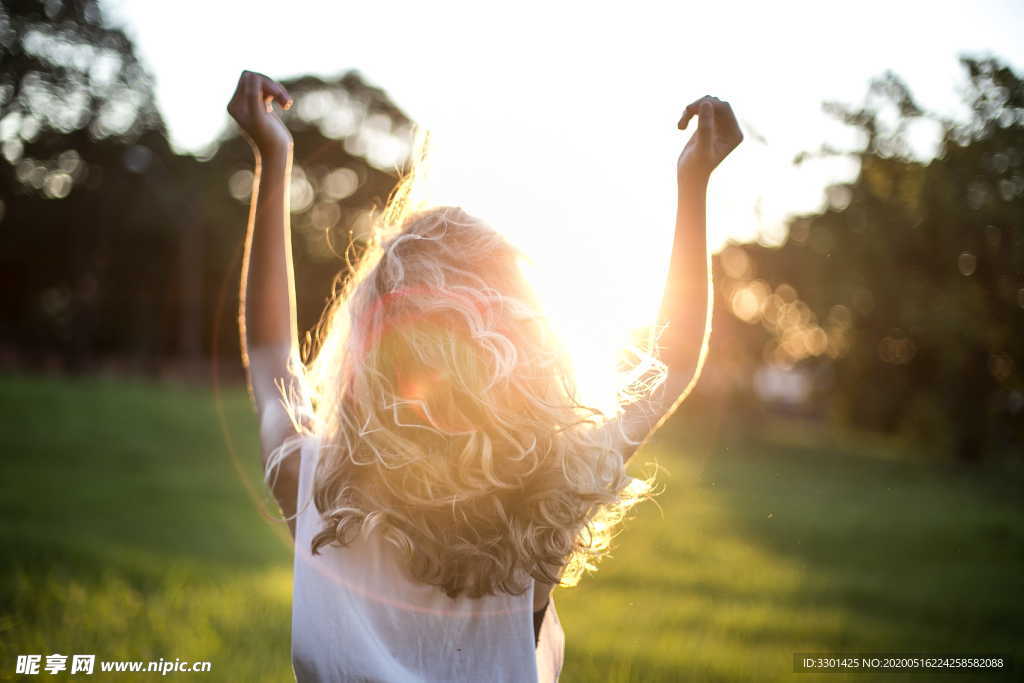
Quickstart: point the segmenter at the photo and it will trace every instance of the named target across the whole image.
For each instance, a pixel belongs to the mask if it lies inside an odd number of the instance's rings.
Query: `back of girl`
[[[318,672],[310,680],[343,680],[355,674],[381,680],[555,680],[562,655],[562,630],[548,595],[555,582],[571,583],[606,550],[614,522],[637,497],[607,431],[596,430],[597,414],[573,401],[570,369],[519,269],[520,254],[490,227],[456,207],[442,207],[407,216],[394,232],[380,231],[324,320],[320,351],[303,375],[296,413],[311,416],[300,458],[292,651],[296,670]],[[538,639],[534,632],[534,612],[543,613]],[[348,644],[326,658],[334,639]],[[286,443],[276,457],[294,448]]]
[[[682,400],[699,375],[708,333],[706,249],[701,241],[674,251],[663,313],[670,348],[646,394],[610,417],[577,401],[571,364],[519,268],[523,255],[487,223],[455,206],[411,211],[406,201],[411,176],[396,192],[356,266],[325,313],[311,357],[300,362],[295,326],[287,199],[292,153],[291,138],[269,103],[291,106],[285,88],[259,74],[244,71],[229,109],[251,141],[257,160],[242,282],[241,330],[250,386],[260,417],[263,460],[268,482],[286,516],[295,541],[292,641],[293,667],[298,681],[554,681],[561,671],[565,639],[551,595],[555,585],[572,586],[607,553],[612,535],[628,510],[650,492],[650,483],[626,475],[626,460]],[[702,126],[680,158],[680,231],[704,233],[703,198],[693,189],[731,148],[715,150],[712,121],[735,122],[726,103],[706,97],[691,106]],[[697,293],[699,306],[677,306]]]

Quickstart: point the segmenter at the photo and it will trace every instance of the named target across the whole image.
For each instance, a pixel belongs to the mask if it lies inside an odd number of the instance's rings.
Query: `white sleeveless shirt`
[[[533,582],[523,595],[450,598],[437,587],[418,583],[408,573],[394,548],[375,534],[343,548],[336,545],[322,546],[318,555],[311,555],[311,541],[323,525],[311,496],[319,441],[307,438],[302,446],[295,538],[292,628],[292,661],[297,683],[357,681],[362,682],[552,682],[558,680],[564,656],[564,634],[551,598],[535,648],[533,620]]]

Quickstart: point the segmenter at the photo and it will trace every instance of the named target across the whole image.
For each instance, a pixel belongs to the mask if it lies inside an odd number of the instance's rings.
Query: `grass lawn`
[[[637,471],[654,459],[663,467],[664,494],[638,511],[599,573],[555,595],[568,640],[563,681],[650,680],[747,681],[874,680],[873,676],[791,674],[794,651],[1003,653],[1020,657],[1024,620],[1024,509],[1020,476],[962,470],[949,464],[896,456],[893,451],[853,437],[831,442],[794,434],[758,439],[734,437],[728,424],[679,417],[638,458]],[[233,390],[218,401],[207,391],[112,380],[65,380],[0,378],[3,456],[0,461],[0,680],[14,680],[16,654],[93,653],[100,659],[211,660],[212,674],[169,674],[173,680],[290,681],[290,552],[282,529],[261,518],[255,423],[244,394]],[[953,674],[950,681],[993,680],[993,675]],[[119,674],[113,680],[160,680],[160,675]],[[927,676],[890,676],[885,680],[934,680]],[[24,679],[61,680],[46,673]],[[98,673],[69,680],[103,680]]]

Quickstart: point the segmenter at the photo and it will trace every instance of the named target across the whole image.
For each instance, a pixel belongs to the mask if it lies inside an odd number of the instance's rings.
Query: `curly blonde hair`
[[[306,431],[320,438],[320,453],[313,486],[313,500],[325,524],[311,542],[314,555],[326,544],[344,545],[375,530],[400,551],[414,579],[440,587],[448,596],[524,592],[529,578],[571,587],[607,553],[616,527],[632,506],[651,494],[652,477],[642,480],[627,476],[618,438],[603,412],[578,402],[570,363],[519,266],[523,254],[490,226],[458,207],[445,206],[413,211],[409,209],[410,175],[391,199],[360,259],[323,316],[312,360],[299,370],[309,416]],[[647,372],[643,391],[658,385]],[[646,357],[657,378],[659,362]]]

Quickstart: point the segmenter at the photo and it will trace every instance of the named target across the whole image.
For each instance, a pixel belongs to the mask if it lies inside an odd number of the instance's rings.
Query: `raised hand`
[[[237,123],[257,154],[274,154],[289,150],[293,144],[291,134],[273,109],[272,102],[276,101],[284,110],[292,106],[292,99],[284,87],[279,83],[262,74],[243,70],[236,89],[227,107],[227,111]]]
[[[687,105],[677,126],[681,130],[686,128],[691,118],[698,116],[698,129],[691,137],[680,154],[677,164],[677,175],[680,181],[689,180],[707,180],[710,174],[744,139],[736,118],[729,103],[712,96],[705,96]]]

